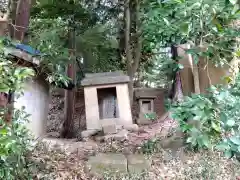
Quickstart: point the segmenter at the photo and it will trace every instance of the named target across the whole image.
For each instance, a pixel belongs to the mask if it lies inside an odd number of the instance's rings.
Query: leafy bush
[[[215,109],[215,105],[210,101],[210,99],[201,95],[194,95],[190,97],[186,97],[184,101],[179,103],[172,107],[172,115],[174,119],[178,120],[181,131],[184,132],[187,138],[185,141],[195,148],[202,148],[207,147],[209,148],[211,143],[220,136],[221,129],[219,121],[217,115],[218,117],[217,109]]]
[[[24,125],[25,122],[27,122],[28,115],[25,113],[23,109],[21,110],[15,110],[14,115],[13,113],[12,125],[7,125],[9,124],[5,123],[3,118],[0,119],[0,121],[2,125],[0,131],[0,179],[12,180],[17,179],[21,179],[25,180],[30,178],[30,167],[27,161],[26,156],[33,146],[31,137],[28,131]]]
[[[25,126],[28,116],[24,111],[24,108],[19,110],[18,109],[14,109],[12,118],[10,123],[5,122],[5,116],[11,109],[11,101],[7,105],[0,108],[0,179],[11,180],[17,179],[22,180],[31,179],[30,170],[30,164],[28,163],[26,158],[27,154],[32,147],[31,137],[28,131]],[[4,49],[7,45],[5,40],[1,40],[0,43],[0,91],[8,94],[13,91],[16,98],[16,95],[21,95],[23,87],[23,82],[29,77],[34,75],[33,70],[28,68],[22,67],[18,67],[11,62],[6,57],[4,53]]]
[[[238,107],[240,106],[240,101],[239,90],[240,84],[239,77],[237,77],[236,82],[227,86],[223,86],[211,87],[208,94],[202,95],[194,95],[187,97],[181,102],[174,104],[171,109],[172,113],[172,117],[178,121],[181,131],[185,133],[186,138],[186,142],[192,147],[196,149],[207,148],[211,148],[216,145],[217,149],[225,151],[225,154],[229,157],[238,156],[240,152],[240,138],[239,134],[240,116],[240,111]]]

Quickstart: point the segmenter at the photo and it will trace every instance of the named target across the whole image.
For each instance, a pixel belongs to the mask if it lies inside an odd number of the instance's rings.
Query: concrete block
[[[150,169],[151,165],[151,161],[146,159],[145,158],[143,155],[135,154],[131,155],[129,155],[127,156],[128,166],[128,172],[131,173],[136,174],[141,173]]]
[[[116,124],[107,124],[109,125],[105,125],[104,124],[103,129],[104,134],[116,134],[117,132],[117,128]]]
[[[100,153],[95,156],[90,157],[87,163],[87,165],[91,170],[94,173],[102,175],[103,174],[107,172],[107,171],[114,172],[126,173],[127,171],[127,160],[125,156],[121,154],[112,154],[114,153],[104,154]]]

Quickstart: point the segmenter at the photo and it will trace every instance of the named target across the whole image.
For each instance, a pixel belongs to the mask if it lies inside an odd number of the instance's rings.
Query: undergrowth
[[[171,108],[172,116],[174,119],[178,121],[180,130],[185,134],[187,144],[196,150],[203,149],[210,149],[214,148],[218,150],[224,151],[225,155],[230,158],[234,156],[239,157],[240,149],[240,136],[239,132],[240,124],[240,112],[239,108],[240,104],[240,96],[239,92],[240,88],[240,79],[239,75],[235,82],[226,86],[213,86],[209,89],[209,93],[204,95],[202,94],[189,96],[184,98],[183,101],[173,104]]]

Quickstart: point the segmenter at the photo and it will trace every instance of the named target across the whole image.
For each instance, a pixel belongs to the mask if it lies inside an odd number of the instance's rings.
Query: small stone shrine
[[[135,90],[135,98],[137,99],[138,103],[139,110],[138,114],[138,118],[137,123],[140,124],[148,124],[152,123],[152,121],[146,118],[145,115],[145,114],[150,113],[155,113],[154,100],[158,95],[159,93],[159,89],[149,88],[138,88],[136,89]]]
[[[123,126],[133,125],[130,103],[128,87],[129,77],[125,75],[121,72],[107,72],[105,73],[86,74],[85,78],[83,79],[81,83],[84,88],[85,107],[86,117],[86,121],[87,131],[98,130],[103,130],[105,134],[110,133],[108,134],[116,133],[116,126],[120,125]]]

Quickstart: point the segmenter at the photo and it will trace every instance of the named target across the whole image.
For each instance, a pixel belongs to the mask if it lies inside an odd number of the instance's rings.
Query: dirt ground
[[[97,141],[94,139],[86,139],[83,141],[78,142],[74,139],[68,140],[64,139],[48,138],[43,140],[44,143],[38,146],[31,157],[36,162],[38,162],[38,166],[36,169],[37,179],[42,179],[73,180],[82,180],[107,179],[112,180],[117,179],[133,180],[138,179],[145,180],[180,180],[184,179],[188,180],[192,179],[227,180],[236,179],[240,174],[239,164],[237,161],[225,159],[219,152],[201,152],[195,153],[187,151],[185,147],[181,147],[176,152],[162,147],[162,142],[160,141],[155,143],[156,146],[151,146],[152,153],[145,154],[151,160],[152,164],[150,171],[144,174],[128,175],[118,175],[112,172],[106,172],[105,176],[100,178],[92,175],[86,166],[86,162],[89,156],[94,155],[99,152],[111,152],[134,153],[143,153],[145,148],[144,144],[147,144],[155,139],[166,139],[172,128],[176,126],[176,123],[170,119],[163,122],[156,122],[151,125],[140,127],[140,132],[132,132],[128,134],[128,138],[120,142],[115,141],[105,142]]]

